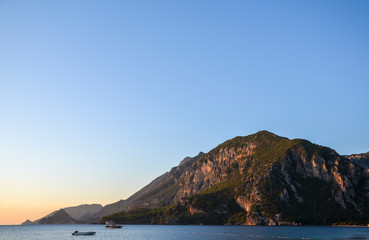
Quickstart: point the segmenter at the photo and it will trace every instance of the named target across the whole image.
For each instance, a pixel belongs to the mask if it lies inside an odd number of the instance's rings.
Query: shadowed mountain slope
[[[157,182],[153,191],[148,191],[133,200],[122,212],[101,219],[114,219],[121,222],[127,222],[181,224],[191,223],[220,224],[277,225],[301,223],[306,224],[330,224],[345,221],[368,222],[368,196],[369,182],[368,169],[364,168],[347,158],[339,155],[332,149],[318,145],[302,139],[295,139],[291,140],[266,131],[262,131],[245,137],[237,137],[227,141],[213,149],[209,153],[198,156],[179,172],[172,171]]]
[[[47,224],[63,224],[90,223],[94,221],[90,221],[93,215],[95,222],[99,221],[97,217],[96,219],[96,214],[101,211],[103,205],[97,204],[85,204],[80,206],[70,207],[64,208],[53,212],[42,218],[34,221],[33,222],[29,220],[25,221],[22,225],[26,225]]]
[[[32,223],[34,224],[75,224],[79,223],[78,221],[74,219],[70,216],[68,214],[64,209],[59,209],[61,210],[56,211],[50,216],[51,215],[42,218]]]
[[[363,167],[369,168],[369,152],[366,153],[359,154],[355,154],[347,155],[345,157],[349,159],[359,165]]]
[[[177,166],[157,178],[127,199],[110,204],[84,218],[84,222],[93,222],[111,220],[121,223],[146,224],[233,224],[256,225],[286,225],[307,224],[344,224],[348,223],[363,224],[369,223],[369,171],[366,164],[369,154],[357,154],[346,156],[341,156],[332,149],[312,143],[303,139],[290,139],[278,136],[267,131],[261,131],[248,136],[233,138],[219,145],[206,154],[202,153],[192,158],[187,157]],[[67,221],[71,220],[66,216]]]
[[[169,171],[158,177],[146,186],[134,194],[126,200],[121,200],[115,203],[105,206],[99,214],[100,217],[104,216],[124,210],[127,210],[141,208],[153,208],[162,207],[172,203],[175,194],[178,189],[178,178],[196,161],[205,154],[201,152],[196,156],[192,158],[188,157],[184,158],[177,167],[174,167]]]

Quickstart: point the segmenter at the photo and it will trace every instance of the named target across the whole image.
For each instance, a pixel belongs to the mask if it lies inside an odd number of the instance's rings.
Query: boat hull
[[[97,232],[78,232],[71,235],[78,236],[82,236],[93,235]]]
[[[122,226],[118,226],[114,225],[115,226],[104,226],[107,228],[122,228]]]

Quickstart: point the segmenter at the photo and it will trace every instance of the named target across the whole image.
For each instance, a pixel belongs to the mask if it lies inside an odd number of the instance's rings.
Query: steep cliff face
[[[246,137],[237,137],[223,143],[206,154],[199,156],[180,171],[176,172],[172,170],[152,191],[148,191],[133,200],[127,210],[145,207],[154,208],[171,205],[178,205],[182,208],[175,208],[177,215],[173,220],[169,216],[175,216],[168,210],[161,211],[166,222],[189,223],[267,225],[320,224],[330,224],[335,222],[352,220],[359,221],[368,221],[369,179],[368,169],[361,167],[350,160],[337,154],[334,150],[299,139],[289,140],[266,131],[262,131]],[[115,216],[119,222],[119,216],[124,217],[124,212]]]
[[[369,154],[358,154],[346,156],[341,156],[332,149],[318,145],[302,139],[295,139],[291,140],[266,131],[262,131],[245,137],[236,137],[221,144],[206,154],[202,153],[193,158],[187,157],[176,167],[155,179],[145,187],[127,199],[106,206],[99,211],[85,215],[82,221],[91,223],[99,220],[103,222],[109,219],[124,223],[157,224],[225,224],[270,225],[321,224],[329,224],[341,222],[369,223],[369,169],[364,165]]]
[[[226,188],[238,205],[244,209],[246,216],[245,224],[254,225],[267,224],[271,225],[297,222],[314,224],[331,223],[340,219],[365,217],[363,213],[368,211],[369,183],[368,170],[337,154],[334,150],[299,139],[291,140],[283,138],[268,132],[263,131],[246,137],[237,137],[222,144],[205,155],[185,172],[179,180],[179,187],[174,200],[180,202],[188,196],[205,192],[218,192]]]

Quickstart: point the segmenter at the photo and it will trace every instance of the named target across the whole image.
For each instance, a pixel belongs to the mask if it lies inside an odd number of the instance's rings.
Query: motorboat
[[[74,231],[76,232],[72,233],[72,235],[77,236],[82,236],[93,235],[97,232],[86,232]]]
[[[105,227],[108,228],[122,228],[122,226],[121,225],[117,225],[112,221],[108,221],[105,223]]]

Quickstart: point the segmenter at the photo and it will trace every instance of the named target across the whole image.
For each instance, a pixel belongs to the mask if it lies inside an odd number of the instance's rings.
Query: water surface
[[[0,226],[0,240],[16,239],[19,240],[31,240],[48,239],[52,240],[79,239],[89,239],[93,240],[108,239],[143,240],[193,240],[197,239],[206,240],[242,240],[246,239],[255,240],[260,240],[264,239],[268,240],[287,239],[293,240],[312,239],[330,240],[359,239],[369,239],[369,228],[353,227],[310,226],[301,226],[297,227],[283,226],[173,226],[151,225],[126,225],[121,229],[107,229],[102,225],[37,225],[33,226]],[[82,231],[95,231],[97,235],[89,236],[73,236],[71,235],[75,230]]]

